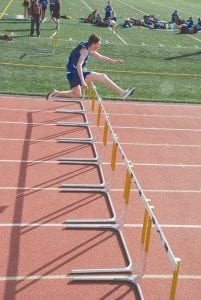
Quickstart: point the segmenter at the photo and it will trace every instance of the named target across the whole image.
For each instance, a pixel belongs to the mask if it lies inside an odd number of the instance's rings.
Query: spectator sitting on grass
[[[176,23],[177,17],[178,17],[177,10],[175,10],[172,14],[171,19],[171,23]]]
[[[200,31],[201,29],[201,18],[200,17],[198,18],[197,27],[198,31]]]
[[[195,33],[194,31],[195,27],[194,29],[193,21],[192,17],[189,17],[189,18],[185,23],[181,25],[180,29],[180,33]]]
[[[95,23],[96,18],[98,11],[98,9],[94,9],[96,10],[93,10],[91,14],[89,14],[85,21],[87,22],[85,23],[93,23],[91,24]]]
[[[193,21],[192,17],[190,16],[186,23],[187,28],[189,28],[193,27],[194,22]]]
[[[106,6],[105,9],[105,19],[111,18],[112,17],[112,13],[113,9],[111,5],[110,1],[108,1]]]

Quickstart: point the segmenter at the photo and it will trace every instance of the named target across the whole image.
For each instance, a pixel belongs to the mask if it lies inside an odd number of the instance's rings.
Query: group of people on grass
[[[107,3],[104,10],[105,10],[105,14],[104,17],[102,17],[98,9],[94,9],[86,18],[83,19],[82,17],[82,21],[86,22],[87,23],[91,23],[98,26],[106,27],[115,25],[117,21],[117,18],[114,10],[113,9],[110,1],[107,1]]]
[[[51,21],[56,23],[56,29],[59,29],[60,13],[61,4],[61,0],[25,0],[23,1],[24,13],[24,18],[29,18],[30,16],[31,22],[30,36],[33,37],[36,26],[36,31],[37,37],[40,37],[40,22],[44,23],[46,20],[46,12],[49,4],[50,13],[51,17]]]
[[[180,33],[186,33],[190,34],[197,33],[199,31],[201,31],[201,20],[200,16],[197,20],[197,24],[196,22],[195,24],[191,15],[187,21],[186,19],[186,21],[179,16],[177,10],[175,10],[172,14],[172,22],[174,23],[176,28],[179,29]]]
[[[134,26],[141,26],[146,27],[152,29],[167,29],[171,30],[175,29],[179,30],[180,33],[190,33],[188,34],[196,33],[201,30],[201,18],[198,18],[197,23],[195,24],[192,17],[190,16],[188,20],[186,21],[179,16],[177,10],[176,10],[172,13],[171,18],[171,20],[167,22],[159,19],[155,16],[153,15],[144,15],[142,19],[138,17],[136,17],[126,18],[123,24],[119,25],[124,28],[128,28]]]

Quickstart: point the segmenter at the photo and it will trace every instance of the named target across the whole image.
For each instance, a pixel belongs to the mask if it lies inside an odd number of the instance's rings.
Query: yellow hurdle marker
[[[141,242],[144,246],[144,243],[146,235],[147,230],[148,218],[148,213],[145,207],[144,214],[144,218],[142,232],[141,238]],[[151,200],[147,199],[147,203],[151,202],[149,201]]]
[[[51,48],[54,53],[55,50],[57,45],[58,39],[58,32],[54,32],[51,36],[51,41],[52,39],[51,44]]]
[[[128,170],[127,169],[126,176],[124,190],[124,195],[125,203],[128,204],[129,202],[130,194],[131,186],[131,182],[132,176]],[[130,161],[129,163],[131,168],[133,167],[133,165]]]
[[[101,104],[100,102],[98,106],[97,120],[97,126],[100,126],[101,113],[102,109]]]
[[[96,93],[94,89],[92,99],[92,111],[94,112],[95,107]]]
[[[152,225],[152,221],[149,215],[148,217],[147,228],[145,242],[145,252],[148,253],[150,241],[151,231]],[[155,207],[151,206],[149,207],[152,209]]]
[[[179,259],[177,259],[177,263],[176,268],[173,273],[173,275],[171,287],[170,300],[174,300],[175,298],[177,284],[179,271],[181,260]]]
[[[92,84],[90,83],[89,82],[87,92],[87,97],[89,101],[90,99],[90,97],[92,93]]]
[[[111,161],[111,165],[112,171],[115,171],[116,166],[117,154],[118,146],[117,142],[113,142],[112,155]],[[115,134],[115,138],[117,139],[117,137]]]
[[[108,125],[108,118],[106,115],[106,119],[104,125],[103,139],[103,143],[105,147],[107,143],[108,133],[109,126]]]

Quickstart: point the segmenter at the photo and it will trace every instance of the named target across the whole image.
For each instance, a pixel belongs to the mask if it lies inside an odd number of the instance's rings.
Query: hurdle
[[[113,140],[111,167],[115,170],[116,158],[117,149],[120,152],[125,163],[127,171],[124,189],[124,197],[126,206],[126,210],[129,201],[131,184],[134,184],[144,207],[144,217],[142,230],[140,243],[142,252],[141,253],[140,263],[134,265],[130,259],[129,264],[126,268],[114,269],[80,269],[72,270],[72,280],[83,281],[109,281],[114,282],[119,281],[129,283],[138,291],[139,299],[144,299],[137,281],[142,278],[145,272],[148,253],[149,249],[151,232],[152,226],[158,235],[166,253],[173,270],[170,294],[170,300],[174,300],[175,298],[176,290],[181,259],[176,257],[175,256],[169,244],[153,211],[154,207],[150,204],[150,200],[146,198],[143,190],[133,170],[133,164],[129,162],[119,142],[115,133],[114,133],[107,114],[105,111],[100,97],[97,97],[98,104],[97,123],[100,126],[100,116],[102,111],[105,118],[104,137],[103,142],[107,144],[107,138],[108,130],[111,132]],[[70,225],[66,228],[102,228],[109,229],[113,228],[121,234],[120,228],[124,225],[124,221],[119,224],[110,225],[96,224],[95,225],[87,224],[83,227],[79,224],[74,225]],[[131,273],[135,271],[136,274],[128,275],[123,275],[122,273],[126,270]],[[130,256],[127,247],[125,246],[126,252],[130,258]],[[121,274],[115,275],[113,274],[120,272]],[[93,88],[96,92],[96,89],[93,85]],[[123,240],[124,241],[123,235],[121,236]],[[123,219],[125,220],[125,214]],[[112,275],[107,273],[113,273]],[[92,104],[93,108],[94,104]]]
[[[57,46],[58,40],[58,32],[54,32],[50,37],[51,41],[51,49],[52,55],[55,51]]]
[[[65,220],[65,223],[114,223],[117,219],[110,195],[108,193],[110,186],[105,183],[103,172],[100,163],[101,158],[98,154],[95,145],[96,140],[93,136],[91,131],[89,127],[89,123],[86,114],[86,110],[83,104],[83,99],[59,99],[57,98],[53,101],[66,102],[72,102],[78,104],[80,108],[75,110],[69,109],[56,109],[56,113],[62,113],[67,114],[72,113],[79,114],[83,117],[84,123],[76,122],[57,122],[56,125],[59,126],[68,126],[83,127],[86,129],[88,137],[86,138],[69,138],[61,137],[55,140],[60,143],[73,143],[86,144],[90,146],[92,150],[93,156],[92,158],[84,157],[72,158],[62,157],[58,159],[58,164],[62,164],[71,165],[69,164],[78,165],[91,165],[97,168],[100,180],[100,183],[96,184],[82,184],[84,183],[77,184],[73,184],[63,183],[59,188],[59,192],[78,192],[99,193],[104,195],[107,205],[109,209],[110,217],[108,218],[104,218],[92,219],[94,218],[86,219],[70,219]]]
[[[99,269],[80,269],[72,270],[71,274],[94,273],[129,273],[133,270],[134,266],[127,247],[121,228],[125,223],[129,201],[130,196],[131,184],[131,176],[127,170],[125,178],[124,193],[125,204],[120,216],[116,218],[116,224],[103,224],[98,222],[98,218],[96,224],[86,224],[88,223],[82,224],[85,222],[79,223],[77,219],[74,225],[71,221],[64,227],[67,229],[98,229],[113,230],[118,235],[126,260],[127,265],[124,267],[109,268]],[[114,134],[109,119],[109,117],[106,113],[104,114],[105,118],[102,141],[104,146],[108,145],[107,144],[109,131],[112,131],[115,138],[112,151],[111,166],[112,172],[114,172],[116,167],[117,150],[120,148],[118,141],[118,136]],[[100,126],[100,121],[102,112],[105,112],[103,108],[101,102],[98,108],[97,121],[97,126]],[[121,155],[125,159],[125,154],[121,148]],[[132,163],[127,161],[128,165],[132,169],[133,166]],[[94,109],[93,96],[92,101],[92,110]]]
[[[50,40],[50,44],[48,41],[48,46],[47,44],[45,48],[35,48],[35,47],[31,49],[31,52],[30,50],[28,54],[27,52],[27,54],[43,56],[50,56],[54,54],[58,43],[58,32],[55,32],[47,39]]]

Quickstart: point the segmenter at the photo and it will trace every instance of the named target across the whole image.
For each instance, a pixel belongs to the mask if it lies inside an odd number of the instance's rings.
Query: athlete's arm
[[[82,88],[86,89],[88,87],[86,82],[85,81],[82,70],[82,66],[88,54],[88,51],[85,49],[81,49],[80,52],[80,57],[77,63],[77,71],[80,78],[81,83],[82,87]]]
[[[92,53],[93,57],[97,59],[98,60],[105,62],[108,62],[114,64],[123,64],[123,60],[117,59],[119,60],[115,60],[109,57],[102,55],[96,51],[93,51]]]

